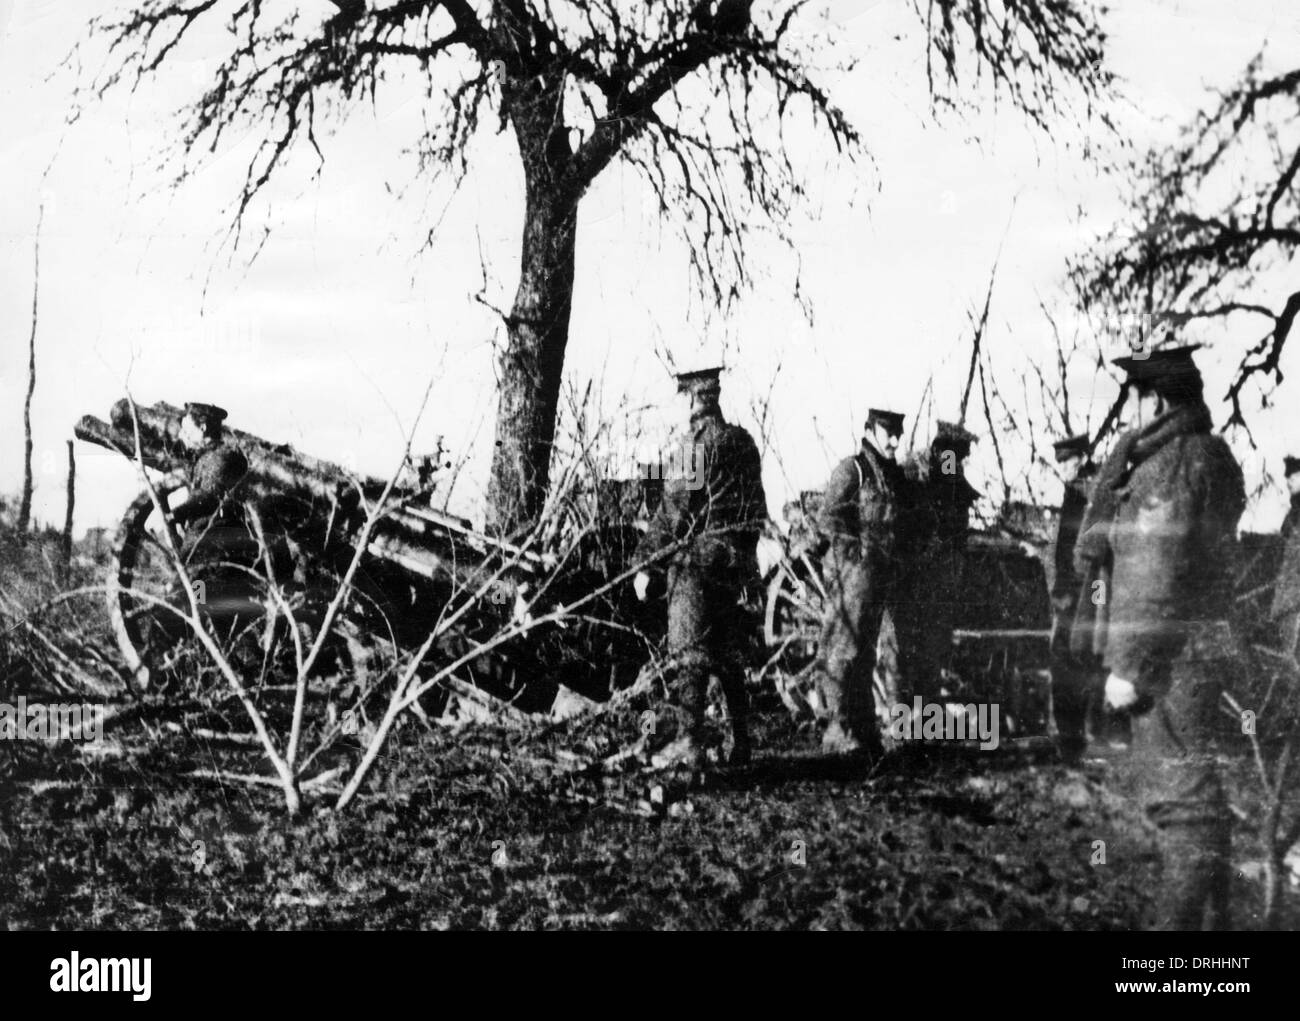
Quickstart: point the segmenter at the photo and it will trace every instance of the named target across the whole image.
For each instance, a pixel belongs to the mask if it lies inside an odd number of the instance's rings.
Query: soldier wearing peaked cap
[[[742,604],[746,587],[758,585],[756,546],[767,516],[758,447],[745,428],[726,422],[719,405],[721,368],[678,374],[678,390],[689,402],[689,425],[677,440],[671,471],[664,473],[662,497],[636,553],[639,561],[673,550],[655,569],[666,570],[671,716],[677,726],[656,731],[656,742],[662,745],[650,761],[658,768],[705,766],[709,741],[704,722],[709,675],[718,675],[727,703],[732,729],[731,763],[744,764],[750,755],[744,673],[750,642],[748,617]],[[637,595],[644,600],[650,577],[644,572],[636,578]]]
[[[936,423],[936,430],[935,445],[943,447],[950,446],[959,450],[963,456],[969,453],[972,445],[978,438],[976,434],[968,430],[961,423],[953,423],[941,420]]]
[[[906,574],[900,587],[894,621],[903,684],[914,694],[931,700],[941,694],[943,671],[950,655],[956,608],[961,599],[960,584],[969,527],[970,510],[979,495],[964,476],[964,463],[977,437],[960,424],[940,421],[928,450],[906,466],[909,519],[914,530],[914,565]]]
[[[870,409],[858,452],[837,464],[826,487],[817,522],[818,541],[813,553],[827,553],[823,561],[827,595],[819,647],[819,675],[829,721],[822,747],[831,753],[877,755],[884,749],[875,714],[872,683],[882,614],[893,602],[897,577],[898,534],[902,473],[895,460],[904,418],[898,412]]]
[[[224,440],[222,424],[228,415],[224,409],[211,404],[192,402],[185,405],[185,415],[181,425],[180,440],[192,457],[189,473],[189,499],[172,511],[173,520],[182,524],[213,515],[222,523],[235,523],[237,511],[229,496],[248,471],[248,461],[238,449]]]
[[[249,572],[259,561],[260,546],[244,516],[239,492],[250,467],[244,454],[224,438],[222,424],[227,416],[224,410],[208,403],[186,403],[178,438],[189,460],[187,475],[188,499],[171,509],[169,516],[175,524],[183,526],[179,551],[192,580],[203,583],[201,599],[223,617],[223,626],[261,613],[260,598]],[[283,543],[271,539],[270,550],[278,577],[287,580],[291,570]]]
[[[1053,710],[1062,755],[1069,760],[1077,759],[1086,748],[1086,723],[1094,696],[1099,700],[1104,676],[1093,656],[1072,654],[1070,647],[1070,633],[1078,606],[1082,581],[1074,566],[1074,551],[1096,468],[1089,456],[1091,447],[1089,434],[1081,433],[1058,441],[1053,445],[1056,461],[1063,467],[1064,485],[1052,555],[1052,587],[1053,625],[1050,646],[1051,686]]]
[[[1280,650],[1300,660],[1300,526],[1300,458],[1288,455],[1284,460],[1284,472],[1290,496],[1290,507],[1280,529],[1280,537],[1282,544],[1282,560],[1275,584],[1270,616],[1274,626]]]
[[[1243,474],[1224,440],[1215,434],[1190,346],[1117,359],[1137,397],[1136,426],[1121,437],[1097,476],[1076,547],[1076,567],[1098,587],[1099,600],[1082,591],[1078,618],[1107,671],[1106,704],[1132,717],[1132,749],[1120,766],[1135,781],[1144,809],[1158,831],[1165,866],[1155,905],[1155,929],[1200,929],[1207,919],[1213,929],[1227,926],[1231,818],[1217,754],[1236,750],[1241,728],[1221,713],[1220,695],[1230,684],[1238,659],[1228,623],[1237,525],[1245,504]]]
[[[873,435],[873,431],[878,427],[884,430],[883,436],[877,437],[878,443],[888,445],[892,444],[895,450],[903,432],[905,417],[902,413],[881,409],[873,408],[869,410],[864,435]]]
[[[1073,435],[1053,443],[1054,459],[1058,464],[1074,461],[1081,458],[1086,459],[1090,452],[1092,446],[1087,432]]]
[[[928,479],[936,504],[940,539],[964,550],[969,524],[969,511],[980,495],[965,478],[963,466],[977,437],[961,425],[940,421],[937,425],[935,437],[931,444]]]

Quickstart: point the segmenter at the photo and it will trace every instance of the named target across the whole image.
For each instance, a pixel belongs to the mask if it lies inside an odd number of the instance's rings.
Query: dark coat
[[[216,443],[205,448],[197,455],[190,469],[189,497],[173,514],[177,521],[189,521],[213,514],[249,472],[248,460],[236,447],[223,443]]]
[[[677,443],[675,466],[690,466],[698,471],[696,478],[686,478],[683,471],[663,480],[663,497],[638,547],[637,557],[643,560],[684,539],[681,549],[670,557],[670,562],[679,566],[690,564],[706,568],[734,566],[747,572],[755,567],[752,562],[758,539],[767,518],[766,500],[761,475],[761,458],[754,440],[744,428],[726,422],[719,413],[696,417]]]
[[[1134,683],[1140,696],[1159,697],[1168,687],[1171,662],[1206,625],[1222,625],[1228,613],[1236,548],[1236,528],[1246,502],[1242,472],[1222,438],[1212,433],[1209,411],[1200,403],[1174,408],[1145,427],[1123,437],[1098,478],[1076,551],[1086,581],[1110,573],[1100,608],[1082,592],[1076,628],[1083,619],[1090,628],[1098,610],[1107,611],[1107,628],[1094,632],[1094,650],[1110,671]]]
[[[1109,532],[1118,507],[1117,490],[1128,469],[1129,457],[1137,432],[1122,434],[1094,480],[1074,548],[1074,564],[1080,587],[1074,622],[1069,631],[1069,652],[1081,663],[1099,661],[1105,647],[1110,605],[1104,597],[1111,584],[1112,556],[1109,544]]]
[[[1092,481],[1096,473],[1095,465],[1082,465],[1074,478],[1066,481],[1059,510],[1058,525],[1052,551],[1053,572],[1051,594],[1054,610],[1057,615],[1072,615],[1077,605],[1082,579],[1074,564],[1074,552],[1088,504]]]
[[[841,461],[834,469],[827,484],[818,514],[817,529],[821,537],[840,551],[850,551],[890,559],[895,552],[900,490],[904,480],[900,467],[864,443],[858,453]]]
[[[961,472],[944,473],[942,464],[935,461],[935,450],[910,458],[904,469],[907,496],[906,527],[908,540],[919,554],[931,547],[941,547],[948,558],[964,549],[968,538],[970,510],[981,496]]]

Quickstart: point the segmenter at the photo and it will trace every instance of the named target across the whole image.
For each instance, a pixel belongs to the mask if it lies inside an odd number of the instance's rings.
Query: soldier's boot
[[[870,691],[855,693],[832,680],[825,685],[829,722],[822,738],[822,748],[825,753],[836,755],[866,755],[878,758],[884,751],[879,725],[874,712]]]
[[[1053,714],[1057,735],[1056,744],[1062,760],[1069,764],[1077,763],[1083,756],[1088,746],[1087,729],[1089,709],[1091,672],[1081,668],[1066,656],[1058,653],[1051,668],[1051,695]]]
[[[668,715],[674,722],[667,728],[663,739],[658,742],[649,759],[650,767],[655,770],[679,770],[700,771],[707,765],[707,735],[702,715],[698,718],[688,707],[676,705],[670,708]]]
[[[871,671],[868,667],[863,675],[863,657],[854,655],[847,662],[841,657],[833,656],[827,664],[823,687],[830,722],[822,736],[822,751],[832,755],[862,755],[877,757],[883,754],[883,745],[878,721],[875,715],[873,698],[870,686]]]
[[[669,739],[650,756],[650,766],[657,770],[678,769],[701,770],[707,763],[707,735],[705,723],[705,708],[707,696],[708,667],[705,658],[697,654],[686,653],[680,654],[674,677],[670,687],[670,714],[676,724],[669,732]]]
[[[720,671],[719,680],[725,698],[731,731],[731,745],[727,755],[727,763],[732,766],[746,766],[751,762],[752,748],[749,730],[749,700],[744,684],[744,672],[742,667],[734,666]]]
[[[655,770],[685,770],[696,772],[704,769],[707,764],[707,757],[701,741],[691,734],[687,733],[670,742],[650,756],[650,767]]]
[[[875,663],[874,636],[869,644],[860,631],[856,634],[843,627],[826,627],[823,632],[823,656],[820,673],[821,688],[829,722],[822,739],[822,751],[834,755],[864,755],[878,756],[884,752],[875,711],[872,683]]]

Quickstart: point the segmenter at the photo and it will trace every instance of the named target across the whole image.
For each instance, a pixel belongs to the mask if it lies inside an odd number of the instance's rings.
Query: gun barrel
[[[428,578],[477,570],[486,563],[513,563],[512,573],[534,574],[552,565],[551,559],[475,530],[469,522],[427,507],[406,505],[394,501],[367,546],[370,553]],[[223,439],[243,452],[250,466],[243,491],[254,499],[297,500],[303,503],[298,513],[310,517],[327,509],[331,520],[338,509],[344,509],[356,527],[362,497],[375,501],[385,489],[384,480],[351,474],[339,465],[302,453],[288,444],[275,444],[249,433],[223,426]],[[134,458],[137,422],[145,466],[167,472],[184,469],[191,455],[180,438],[184,409],[161,401],[149,406],[136,406],[133,416],[131,402],[124,398],[113,405],[109,424],[88,414],[73,427],[76,437]]]
[[[74,425],[74,434],[77,438],[120,453],[132,460],[135,456],[134,432],[122,432],[94,416],[85,415]],[[142,432],[141,443],[144,463],[147,467],[165,472],[174,470],[178,465],[178,461],[171,453],[156,444],[150,444]]]
[[[223,439],[244,453],[249,465],[249,484],[252,491],[269,495],[293,495],[323,502],[356,502],[346,495],[359,492],[372,499],[382,493],[384,482],[373,478],[352,476],[340,466],[297,451],[289,444],[275,444],[249,433],[224,426]],[[182,467],[187,459],[187,452],[179,437],[185,409],[160,401],[148,406],[136,405],[133,417],[131,402],[125,398],[116,402],[111,409],[109,425],[91,416],[83,417],[74,431],[79,438],[133,456],[135,428],[137,421],[146,465],[170,471]]]

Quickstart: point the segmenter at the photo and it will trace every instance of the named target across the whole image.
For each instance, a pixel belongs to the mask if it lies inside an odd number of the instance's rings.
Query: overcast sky
[[[273,228],[259,257],[220,250],[252,139],[234,139],[206,171],[174,191],[155,159],[177,130],[173,112],[208,80],[219,35],[202,36],[179,54],[175,71],[133,97],[115,95],[66,128],[73,77],[59,66],[106,0],[0,0],[0,360],[0,492],[16,492],[21,484],[21,423],[37,211],[44,198],[35,429],[38,519],[62,521],[66,440],[80,414],[104,416],[127,382],[140,402],[203,400],[227,407],[232,425],[377,474],[390,471],[427,381],[435,386],[415,448],[431,447],[437,434],[473,458],[457,503],[476,515],[492,437],[493,345],[501,340],[500,324],[475,294],[507,308],[513,295],[523,196],[509,137],[486,134],[474,150],[474,170],[457,195],[426,186],[403,151],[418,131],[419,97],[397,86],[323,137],[324,167],[302,152],[253,212],[253,228]],[[1009,108],[936,124],[928,114],[922,37],[904,0],[832,0],[827,6],[859,68],[830,82],[832,94],[861,130],[875,163],[835,164],[810,135],[811,202],[790,228],[798,243],[801,285],[815,312],[809,325],[792,297],[793,257],[779,247],[755,247],[757,289],[706,336],[692,310],[685,256],[634,173],[611,168],[583,202],[567,379],[578,388],[593,380],[608,414],[621,405],[670,404],[665,356],[684,368],[726,359],[724,408],[750,426],[754,402],[772,393],[766,480],[773,509],[799,489],[822,486],[833,462],[851,450],[867,407],[885,405],[913,415],[931,375],[938,418],[955,418],[969,354],[968,309],[981,302],[994,256],[1003,249],[988,344],[995,371],[1008,373],[1051,350],[1038,298],[1059,308],[1064,261],[1122,212],[1111,184],[1083,154],[1076,129],[1037,135]],[[1267,67],[1300,67],[1300,6],[1289,0],[1127,0],[1108,18],[1110,64],[1133,103],[1119,116],[1136,145],[1167,137],[1265,45]],[[130,465],[78,443],[78,528],[112,524],[137,489]],[[1260,452],[1245,459],[1248,477],[1258,479],[1260,460],[1300,447],[1300,422],[1277,409],[1257,417]],[[1285,500],[1274,490],[1249,513],[1250,527],[1276,528]],[[1222,345],[1254,338],[1255,326],[1216,324],[1196,338]],[[1114,389],[1086,374],[1074,390],[1104,408]],[[1223,393],[1229,362],[1206,356],[1211,396]],[[992,453],[984,442],[972,467],[976,483],[992,486]],[[653,410],[644,425],[655,436],[672,424]],[[421,253],[421,240],[441,216],[434,245]],[[1282,366],[1298,376],[1294,348]]]

